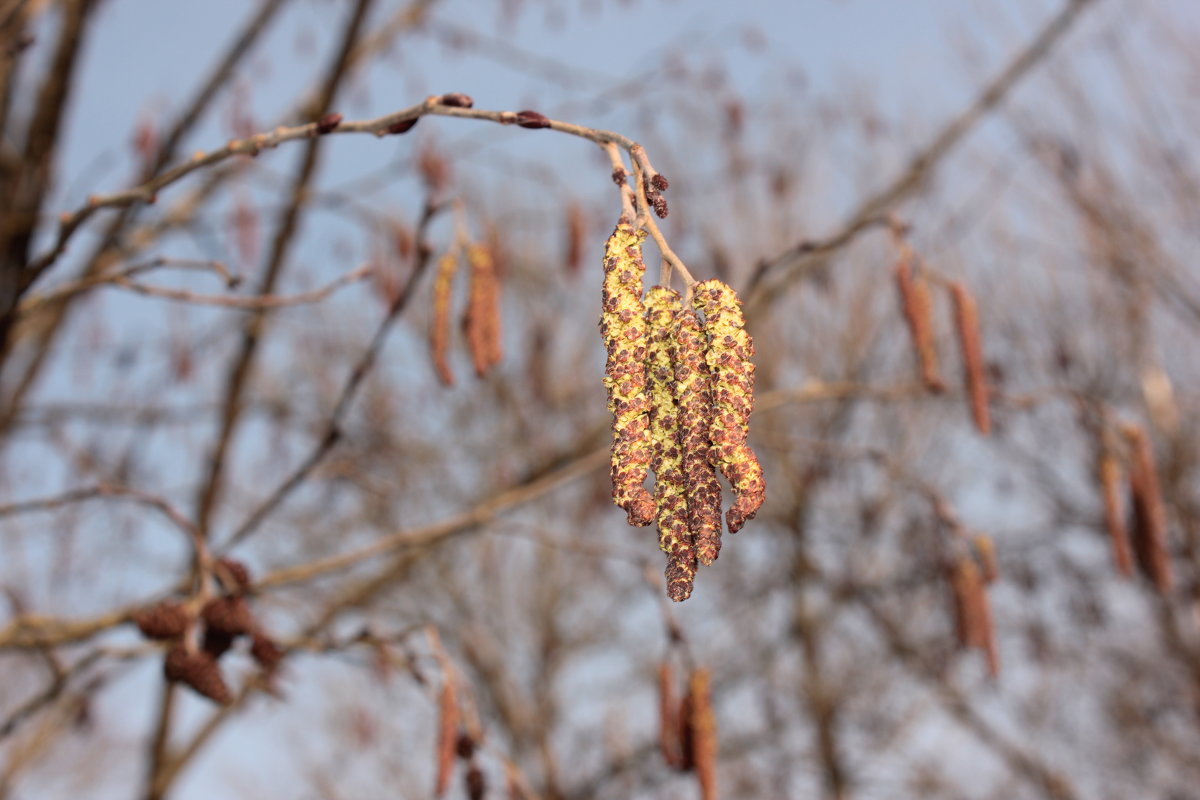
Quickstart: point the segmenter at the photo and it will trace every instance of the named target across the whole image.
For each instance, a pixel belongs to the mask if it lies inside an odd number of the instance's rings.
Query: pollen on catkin
[[[747,443],[749,419],[753,406],[754,367],[751,361],[754,351],[752,339],[744,328],[744,319],[736,293],[723,282],[712,278],[694,286],[694,305],[705,314],[704,331],[708,340],[706,359],[712,382],[712,414],[709,433],[711,444],[710,459],[729,481],[734,491],[735,503],[727,512],[726,519],[730,532],[735,533],[755,515],[765,498],[765,487],[761,465]]]
[[[657,285],[648,291],[644,300],[648,332],[647,357],[648,386],[651,404],[649,418],[652,443],[651,467],[655,476],[654,498],[656,505],[660,547],[668,556],[666,575],[668,596],[678,602],[688,598],[692,592],[696,566],[696,556],[687,516],[688,508],[683,471],[683,455],[680,438],[679,415],[674,389],[675,381],[672,351],[676,315],[683,309],[678,292]]]
[[[685,308],[676,315],[671,353],[675,379],[674,391],[679,413],[680,441],[683,453],[681,462],[688,510],[688,526],[699,562],[707,567],[718,557],[721,544],[722,523],[721,514],[721,491],[710,455],[710,423],[713,413],[711,378],[706,360],[706,341],[695,311],[690,308]]]
[[[646,233],[634,229],[627,221],[620,221],[607,242],[604,263],[601,330],[608,354],[604,381],[608,392],[609,409],[613,413],[611,469],[614,503],[627,511],[629,524],[636,526],[648,526],[655,518],[655,502],[643,485],[648,472],[652,449],[649,418],[650,400],[646,391],[647,328],[642,301],[642,275],[645,269],[641,254],[641,245]]]

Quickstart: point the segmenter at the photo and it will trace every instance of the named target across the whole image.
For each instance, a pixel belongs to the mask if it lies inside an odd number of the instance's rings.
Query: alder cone
[[[244,635],[252,632],[255,626],[253,616],[245,597],[239,595],[215,598],[207,603],[201,613],[207,630],[232,636]]]
[[[710,456],[711,381],[705,356],[706,345],[695,310],[686,307],[676,315],[671,359],[675,369],[675,393],[679,414],[680,439],[683,452],[682,465],[688,508],[688,524],[697,557],[701,565],[710,565],[718,556],[721,545],[722,522],[721,517],[721,491]]]
[[[651,463],[655,476],[654,498],[656,505],[660,547],[668,556],[666,575],[668,596],[679,603],[691,596],[696,568],[696,556],[693,537],[689,528],[679,417],[674,388],[675,380],[672,354],[676,314],[683,309],[678,292],[656,285],[647,292],[645,303],[648,332],[648,380],[650,399],[650,431],[653,444]]]
[[[649,418],[650,400],[647,394],[647,329],[642,300],[642,275],[645,269],[641,254],[641,243],[646,233],[634,230],[628,222],[620,221],[607,241],[604,263],[601,330],[607,353],[605,380],[609,409],[613,413],[611,471],[614,503],[627,511],[629,524],[641,527],[655,520],[655,502],[643,485],[648,473],[652,449]]]
[[[181,645],[171,648],[164,661],[164,675],[168,681],[183,683],[202,695],[222,705],[226,705],[233,701],[232,695],[221,674],[216,659],[209,653],[202,651],[190,653]]]
[[[710,458],[730,483],[735,495],[735,503],[727,512],[726,519],[730,532],[735,533],[757,513],[765,498],[765,485],[761,465],[747,442],[750,415],[753,409],[754,366],[751,361],[754,351],[752,339],[745,330],[740,300],[729,286],[714,278],[697,284],[693,302],[705,316],[704,331],[708,340],[706,359],[712,383],[712,414],[709,431],[711,445]]]
[[[188,616],[182,604],[175,601],[166,600],[148,608],[137,611],[132,615],[132,619],[143,635],[150,639],[159,640],[165,640],[182,636],[187,628]]]

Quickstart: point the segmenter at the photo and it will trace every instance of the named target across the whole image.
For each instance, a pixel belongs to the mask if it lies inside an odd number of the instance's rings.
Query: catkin
[[[654,495],[660,547],[668,556],[666,575],[668,595],[673,601],[680,602],[689,597],[693,588],[696,566],[694,540],[689,529],[678,410],[674,389],[675,381],[672,354],[676,316],[683,308],[678,292],[656,285],[647,292],[645,302],[648,337],[647,371],[650,400],[650,431],[653,444],[651,464],[655,477]]]
[[[716,771],[717,747],[717,731],[715,714],[711,705],[710,679],[708,669],[698,668],[690,676],[688,691],[689,703],[692,759],[700,787],[702,800],[715,800],[717,796]]]
[[[646,364],[647,347],[646,324],[641,296],[644,265],[641,255],[641,243],[645,235],[622,220],[608,239],[605,252],[601,329],[608,354],[604,381],[608,391],[609,408],[614,417],[611,468],[614,503],[627,511],[629,524],[641,527],[649,524],[655,519],[655,502],[643,485],[648,472],[652,448],[649,423],[650,400],[646,392],[647,375]]]
[[[447,360],[450,336],[450,308],[452,281],[458,265],[458,253],[451,251],[442,256],[438,262],[433,289],[433,313],[429,333],[431,357],[438,376],[443,385],[450,386],[454,384],[454,377]]]
[[[955,282],[951,287],[955,324],[964,366],[964,377],[974,423],[980,434],[987,435],[990,430],[990,419],[988,403],[988,390],[979,328],[977,304],[963,283]]]
[[[1122,507],[1120,493],[1121,470],[1117,457],[1106,444],[1097,461],[1096,474],[1100,487],[1103,505],[1105,526],[1109,536],[1117,569],[1124,577],[1133,577],[1133,563],[1128,532]]]
[[[668,661],[659,663],[658,675],[659,709],[660,714],[659,741],[660,751],[667,765],[679,769],[682,765],[679,739],[680,731],[677,723],[679,711],[674,692],[674,673]]]
[[[1129,476],[1131,503],[1133,508],[1135,524],[1134,547],[1140,568],[1162,594],[1172,591],[1173,577],[1167,551],[1166,536],[1166,516],[1151,444],[1145,432],[1140,426],[1128,425],[1122,430],[1131,448]]]
[[[481,377],[501,360],[499,297],[499,284],[494,261],[488,248],[478,245],[472,245],[467,248],[467,260],[471,270],[467,309],[463,322],[464,329],[477,376]]]
[[[735,502],[725,515],[729,531],[735,533],[756,514],[765,497],[765,487],[761,465],[747,443],[749,417],[753,408],[754,366],[750,360],[754,353],[753,341],[744,328],[744,319],[736,293],[720,280],[712,279],[697,284],[694,289],[694,303],[705,316],[704,330],[708,341],[706,360],[712,380],[712,414],[709,432],[711,444],[710,459],[729,481],[734,491]]]
[[[675,368],[675,395],[679,412],[680,439],[683,451],[682,466],[688,510],[688,526],[699,562],[707,566],[717,559],[721,545],[721,490],[710,457],[710,423],[712,414],[711,379],[706,359],[706,342],[694,309],[686,308],[676,315],[674,337],[671,358]]]
[[[442,797],[449,787],[455,761],[460,722],[460,711],[454,682],[448,674],[444,676],[439,696],[439,723],[436,750],[436,766],[435,797]]]
[[[945,390],[945,385],[939,374],[937,353],[933,338],[932,317],[932,301],[926,281],[919,275],[914,276],[911,265],[911,253],[905,252],[895,266],[893,272],[902,310],[916,356],[922,381],[931,392],[939,393]]]

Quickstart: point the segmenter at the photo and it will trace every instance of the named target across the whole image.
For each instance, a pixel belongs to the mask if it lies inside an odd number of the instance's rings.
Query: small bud
[[[316,123],[316,134],[328,134],[337,128],[343,120],[343,115],[335,112],[331,112],[323,115]]]
[[[463,731],[459,735],[456,746],[456,753],[459,758],[463,760],[470,760],[474,755],[476,748],[476,742],[467,732]]]
[[[533,129],[546,128],[550,127],[550,120],[543,115],[535,111],[529,110],[516,111],[515,121],[518,126],[525,128]]]
[[[614,183],[620,186],[626,183],[627,177],[627,173],[624,168],[619,167],[614,169],[611,176]]]
[[[391,124],[387,129],[387,134],[403,134],[408,132],[416,125],[420,118],[415,116],[414,118],[399,120]]]
[[[468,95],[461,93],[448,93],[441,95],[437,100],[437,104],[445,106],[463,108],[473,108],[473,99]]]

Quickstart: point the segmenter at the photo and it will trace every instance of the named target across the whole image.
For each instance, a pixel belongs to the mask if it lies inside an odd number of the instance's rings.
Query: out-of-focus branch
[[[938,165],[953,149],[985,116],[999,105],[1024,76],[1048,54],[1093,0],[1067,0],[1066,4],[984,89],[967,108],[945,125],[932,140],[913,157],[900,175],[880,191],[863,200],[834,234],[819,240],[804,241],[771,259],[760,262],[750,280],[744,296],[748,307],[753,308],[771,298],[780,296],[783,289],[817,268],[834,252],[852,241],[862,232],[887,222],[887,215],[900,203],[920,191],[927,183]]]

